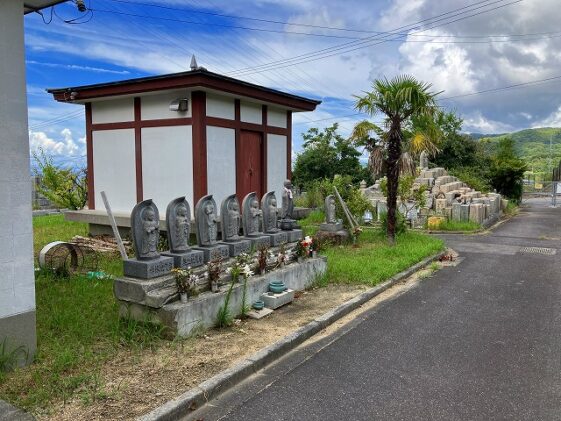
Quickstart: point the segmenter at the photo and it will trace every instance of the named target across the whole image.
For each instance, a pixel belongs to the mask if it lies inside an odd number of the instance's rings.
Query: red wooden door
[[[259,132],[241,130],[236,152],[237,192],[240,203],[248,193],[255,191],[260,201],[263,191],[263,143],[262,134]]]

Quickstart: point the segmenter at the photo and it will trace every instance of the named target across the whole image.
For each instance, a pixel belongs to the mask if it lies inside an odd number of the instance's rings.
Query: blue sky
[[[551,79],[561,75],[561,35],[557,22],[559,17],[557,0],[488,0],[484,1],[386,0],[363,1],[263,0],[252,1],[188,0],[84,0],[93,13],[80,14],[72,1],[56,6],[51,21],[51,9],[45,9],[42,16],[31,14],[25,17],[30,140],[31,150],[41,147],[61,161],[72,163],[83,162],[85,153],[83,106],[55,103],[44,89],[111,81],[188,70],[191,55],[195,54],[199,64],[212,71],[278,89],[322,100],[322,105],[313,113],[301,113],[294,117],[294,151],[301,148],[301,133],[314,126],[323,127],[339,121],[342,134],[348,134],[354,123],[362,118],[353,108],[353,95],[368,90],[373,79],[407,73],[434,85],[435,90],[443,90],[441,105],[456,110],[464,119],[465,131],[490,133],[561,124],[561,79]],[[475,95],[469,94],[521,84],[516,88]],[[63,22],[76,18],[87,23],[73,24]],[[529,85],[526,82],[551,80]]]

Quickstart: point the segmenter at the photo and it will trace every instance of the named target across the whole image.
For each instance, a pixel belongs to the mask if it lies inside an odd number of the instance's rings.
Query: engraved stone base
[[[250,236],[246,237],[247,239],[251,241],[251,245],[254,250],[258,250],[262,247],[269,247],[270,245],[270,238],[266,236],[262,235],[258,235],[260,236]]]
[[[282,232],[272,233],[266,233],[263,235],[269,237],[270,241],[270,246],[275,247],[279,246],[284,243],[288,243],[288,231],[280,231]]]
[[[274,293],[268,292],[260,296],[260,298],[265,304],[265,308],[276,309],[293,301],[295,293],[293,289],[289,289],[280,293]]]
[[[213,246],[205,246],[195,247],[194,250],[201,250],[204,254],[204,264],[211,260],[219,259],[229,259],[229,247],[223,243],[219,243]]]
[[[295,242],[299,241],[304,238],[303,233],[303,231],[299,229],[294,229],[296,230],[288,231],[287,230],[288,238],[288,242]]]
[[[130,259],[123,261],[124,275],[130,277],[144,279],[149,279],[168,274],[174,266],[174,259],[170,257],[160,256],[159,258],[152,260],[145,260]]]
[[[174,267],[186,269],[190,267],[193,268],[200,266],[204,264],[204,253],[198,250],[192,250],[182,253],[174,253],[170,252],[162,253],[163,256],[173,257],[174,261]]]
[[[341,230],[343,229],[343,225],[340,221],[336,223],[322,223],[320,226],[320,231],[332,232],[336,232]]]
[[[229,255],[230,257],[234,257],[239,255],[242,253],[247,253],[250,251],[251,247],[251,241],[247,240],[241,240],[237,241],[228,241],[223,243],[228,246],[229,250]]]

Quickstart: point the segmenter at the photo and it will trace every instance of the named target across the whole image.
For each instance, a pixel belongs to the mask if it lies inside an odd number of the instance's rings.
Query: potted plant
[[[281,243],[279,247],[279,251],[276,260],[276,267],[281,268],[286,264],[288,263],[290,259],[286,249],[286,243]]]
[[[222,259],[218,258],[209,261],[207,265],[207,271],[206,273],[210,284],[211,292],[219,292],[219,286],[218,282],[222,271],[222,265],[221,267]]]
[[[317,253],[319,252],[321,247],[318,239],[314,237],[313,236],[311,240],[310,247],[311,253],[313,258],[315,258],[317,257]]]
[[[269,252],[269,247],[265,245],[264,245],[259,248],[257,260],[259,273],[261,275],[265,274],[267,265],[267,261],[269,256],[270,250]]]
[[[198,276],[193,273],[192,269],[189,266],[187,269],[177,268],[172,269],[176,283],[177,288],[179,293],[181,302],[185,304],[188,300],[189,295],[193,294],[195,289],[198,278]]]
[[[307,252],[305,247],[303,243],[303,241],[298,241],[295,246],[294,249],[294,253],[296,256],[299,263],[301,263],[306,256],[307,256]]]

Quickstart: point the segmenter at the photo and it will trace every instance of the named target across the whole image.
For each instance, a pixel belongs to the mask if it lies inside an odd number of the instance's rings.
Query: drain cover
[[[520,250],[521,253],[544,254],[542,255],[555,255],[556,253],[556,249],[549,248],[535,247],[522,247]]]

